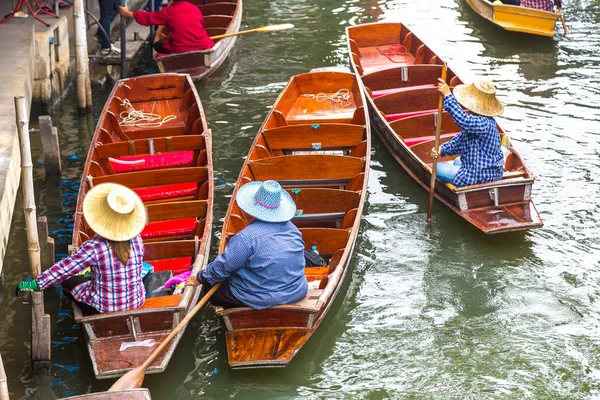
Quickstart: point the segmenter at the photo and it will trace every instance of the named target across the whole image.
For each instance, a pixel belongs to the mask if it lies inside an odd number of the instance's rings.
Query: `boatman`
[[[212,304],[227,308],[245,306],[262,309],[282,304],[292,304],[304,299],[308,290],[308,283],[304,273],[305,264],[304,251],[304,244],[301,233],[291,221],[296,211],[296,206],[292,198],[276,181],[248,182],[237,191],[236,201],[239,207],[254,218],[250,224],[230,239],[224,251],[202,271],[188,279],[186,285],[196,286],[202,284],[205,293],[218,282],[224,282],[210,298]]]
[[[440,78],[438,84],[438,90],[444,97],[444,108],[452,117],[455,123],[461,128],[461,132],[456,135],[449,141],[441,145],[439,155],[433,147],[431,151],[432,158],[451,156],[457,154],[461,155],[453,163],[443,162],[438,162],[436,176],[441,180],[459,187],[501,180],[504,172],[504,157],[501,147],[501,139],[494,117],[500,115],[503,111],[503,106],[495,95],[496,90],[492,83],[485,81],[476,81],[470,85],[457,85],[452,95],[449,86]],[[464,111],[460,105],[464,106],[470,113]]]
[[[112,183],[104,183],[93,187],[84,198],[83,207],[83,215],[87,223],[97,234],[82,244],[72,256],[65,258],[45,271],[34,280],[20,282],[15,292],[44,290],[60,283],[67,298],[77,303],[85,314],[93,314],[141,308],[145,300],[145,290],[142,279],[143,246],[140,234],[146,225],[146,210],[142,201],[136,193],[124,186]],[[91,268],[91,277],[78,274],[89,267]]]
[[[521,6],[524,7],[536,9],[545,11],[554,12],[554,6],[556,6],[558,10],[562,9],[562,0],[521,0]]]
[[[168,37],[160,40],[154,43],[153,47],[156,52],[163,54],[185,53],[186,52],[203,50],[212,48],[214,43],[205,30],[203,16],[199,8],[186,0],[172,0],[170,4],[162,10],[151,12],[145,12],[141,11],[133,12],[129,11],[127,5],[123,6],[119,6],[119,14],[124,17],[133,18],[141,25],[147,26],[154,25],[161,25],[166,26]]]

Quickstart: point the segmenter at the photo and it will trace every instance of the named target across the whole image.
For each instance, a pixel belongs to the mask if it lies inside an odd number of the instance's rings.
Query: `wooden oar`
[[[561,8],[559,8],[558,11],[560,14],[560,16],[563,28],[564,34],[565,37],[566,35],[567,37],[568,31],[564,16]]]
[[[436,176],[438,157],[433,158],[432,173],[430,183],[429,201],[427,217],[427,223],[431,219],[434,197]],[[441,131],[442,122],[443,102],[443,94],[440,93],[439,97],[437,119],[434,146],[435,151],[439,154],[439,143]],[[447,72],[447,65],[448,64],[444,63],[442,68],[441,79],[445,81]]]
[[[266,26],[253,29],[244,31],[241,31],[233,33],[213,36],[210,37],[213,40],[221,39],[234,36],[258,32],[270,32],[289,29],[294,28],[294,25],[290,23],[286,24],[282,24]]]
[[[187,324],[209,299],[221,285],[221,281],[211,288],[208,292],[197,304],[171,332],[163,341],[145,361],[142,365],[128,372],[120,378],[110,387],[109,391],[115,391],[129,389],[140,388],[143,382],[146,370],[156,358],[167,346],[170,342]],[[204,258],[202,254],[200,257]]]

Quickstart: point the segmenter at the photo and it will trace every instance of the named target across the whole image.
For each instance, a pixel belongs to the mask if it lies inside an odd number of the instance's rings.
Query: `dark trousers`
[[[156,42],[155,41],[153,45],[153,49],[157,52],[162,54],[166,54],[168,53],[164,46],[164,40],[160,40]]]
[[[210,301],[213,305],[217,306],[221,306],[225,308],[246,307],[246,305],[236,298],[231,291],[229,280],[225,280],[215,293],[211,296]],[[204,296],[213,286],[203,285],[202,296]]]
[[[100,42],[102,49],[108,49],[111,47],[111,43],[109,39],[111,32],[111,25],[114,19],[117,14],[117,6],[122,3],[118,0],[98,0],[100,9],[100,17],[99,21],[101,26],[105,30],[109,37],[108,39],[99,27],[96,34]]]
[[[85,314],[97,314],[100,312],[93,307],[85,303],[80,302],[76,300],[71,293],[75,287],[92,279],[89,276],[77,275],[69,278],[61,284],[63,292],[68,299],[75,303],[79,305],[79,306]]]
[[[154,11],[159,11],[160,9],[161,3],[162,5],[162,0],[154,0]],[[151,4],[153,0],[148,0],[147,5],[148,10],[151,10]]]

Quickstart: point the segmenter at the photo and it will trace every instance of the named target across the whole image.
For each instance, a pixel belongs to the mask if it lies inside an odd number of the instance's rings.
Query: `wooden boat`
[[[210,246],[213,200],[211,133],[207,126],[202,106],[190,76],[183,74],[157,74],[118,81],[112,91],[100,116],[89,150],[79,190],[72,243],[73,249],[94,235],[82,216],[82,200],[89,189],[95,185],[106,182],[121,183],[137,192],[147,206],[149,223],[142,233],[145,248],[144,260],[153,265],[155,272],[169,270],[176,274],[192,269],[195,273],[206,266],[204,261],[200,266],[196,257],[202,253],[207,260]],[[196,303],[200,291],[195,288],[187,287],[183,293],[147,298],[143,308],[128,311],[86,315],[75,306],[75,321],[82,324],[96,377],[101,378],[117,377],[140,365]],[[172,118],[151,123],[122,124],[129,110],[127,101],[136,110]],[[166,367],[182,335],[183,330],[149,368],[148,373],[162,372]],[[122,343],[140,342],[148,339],[156,341],[156,345],[149,347],[134,346],[120,351]]]
[[[346,28],[352,69],[357,72],[365,88],[373,127],[397,161],[420,185],[429,190],[432,160],[430,151],[433,147],[438,100],[437,79],[441,76],[442,60],[414,34],[401,23],[372,23]],[[452,210],[479,229],[487,234],[522,230],[541,227],[542,222],[531,199],[531,191],[534,178],[500,125],[499,130],[509,152],[505,160],[505,173],[501,181],[462,187],[436,181],[435,196]],[[442,128],[441,143],[449,140],[460,131],[445,111],[442,116]],[[452,86],[463,83],[461,79],[449,68],[447,82]],[[441,161],[451,160],[455,157],[445,157]]]
[[[367,190],[370,156],[370,126],[361,87],[354,74],[346,72],[310,72],[293,77],[280,95],[259,131],[253,143],[237,181],[224,222],[220,245],[221,252],[231,237],[248,225],[252,218],[241,210],[235,201],[236,193],[241,186],[252,181],[276,180],[291,194],[297,204],[297,213],[292,222],[300,229],[307,249],[315,245],[327,263],[326,267],[304,269],[310,288],[306,298],[296,304],[276,306],[265,310],[255,310],[247,307],[227,308],[217,307],[216,312],[223,317],[227,329],[226,338],[229,364],[233,368],[270,367],[284,367],[307,341],[322,321],[340,288],[346,274],[357,235]],[[333,100],[337,93],[347,93],[346,98]]]
[[[471,9],[483,18],[495,25],[507,31],[517,32],[541,36],[552,37],[555,33],[555,23],[561,16],[560,12],[551,12],[525,7],[503,4],[495,5],[487,0],[466,0]]]
[[[193,80],[200,80],[210,75],[223,63],[231,51],[238,37],[233,36],[215,41],[215,45],[211,49],[175,54],[165,55],[154,53],[154,59],[158,66],[160,72],[173,72],[190,74]],[[193,0],[192,3],[197,5],[202,12],[206,31],[211,36],[235,33],[240,30],[242,15],[242,0]],[[157,29],[155,40],[162,39],[168,32],[165,27]]]
[[[66,398],[61,400],[151,400],[150,393],[147,389],[140,388],[138,389],[131,389],[115,391],[111,391],[73,396]]]

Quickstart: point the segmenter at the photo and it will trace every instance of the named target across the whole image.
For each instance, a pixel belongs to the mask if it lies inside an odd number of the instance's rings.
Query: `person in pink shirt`
[[[159,53],[167,54],[180,53],[208,49],[215,45],[207,33],[204,27],[204,23],[202,14],[199,8],[185,0],[172,0],[171,4],[160,11],[148,12],[139,11],[133,12],[129,11],[128,6],[119,6],[119,14],[124,17],[133,18],[141,25],[147,26],[154,25],[163,25],[167,28],[168,38],[154,43],[153,47]]]

